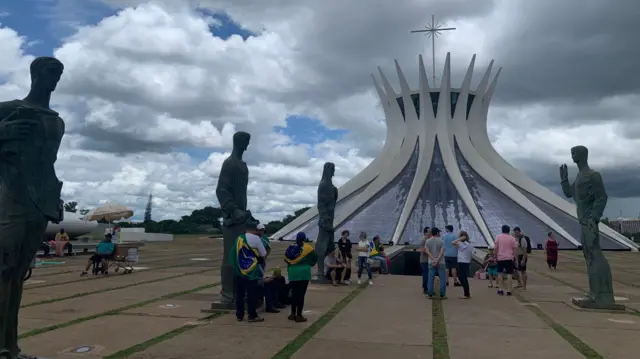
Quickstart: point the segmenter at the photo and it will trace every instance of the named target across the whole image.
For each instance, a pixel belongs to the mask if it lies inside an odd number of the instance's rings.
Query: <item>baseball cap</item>
[[[264,230],[265,228],[264,224],[261,223],[257,225],[257,230]]]

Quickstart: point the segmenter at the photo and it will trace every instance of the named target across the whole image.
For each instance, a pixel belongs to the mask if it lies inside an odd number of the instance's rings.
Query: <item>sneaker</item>
[[[508,296],[512,296],[512,292],[507,291],[506,294]]]
[[[290,314],[288,317],[288,321],[289,320],[295,321],[296,317],[294,314]]]
[[[440,298],[442,300],[446,300],[447,298],[447,296],[445,295],[441,295]]]
[[[499,290],[498,289],[497,294],[502,296],[503,294],[504,296],[504,291],[503,290]]]
[[[458,298],[462,299],[470,299],[470,296],[466,296],[465,297],[464,295]]]
[[[258,317],[253,318],[249,318],[248,321],[250,323],[264,322],[264,318],[258,316]]]
[[[242,317],[238,317],[236,318],[238,322],[241,322],[245,319]]]
[[[361,280],[359,278],[357,281],[358,286],[359,285],[361,284]]]
[[[351,284],[351,280],[346,280],[345,279],[344,284],[347,285]]]
[[[373,284],[372,280],[369,280],[368,284],[370,285],[374,285]]]
[[[302,322],[306,322],[307,320],[307,318],[302,316],[296,316],[295,318],[295,322],[301,323]]]

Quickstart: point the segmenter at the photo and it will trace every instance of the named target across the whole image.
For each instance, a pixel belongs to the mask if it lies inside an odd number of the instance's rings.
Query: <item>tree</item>
[[[144,223],[147,223],[152,221],[152,216],[151,218],[152,212],[152,200],[153,198],[151,193],[150,192],[144,215]]]
[[[77,202],[73,201],[69,202],[66,202],[64,205],[64,210],[67,212],[77,213]]]

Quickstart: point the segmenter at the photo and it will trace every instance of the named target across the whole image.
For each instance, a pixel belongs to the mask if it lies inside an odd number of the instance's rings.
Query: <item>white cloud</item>
[[[432,11],[452,19],[446,25],[458,28],[439,39],[438,52],[451,51],[456,75],[465,70],[472,53],[478,53],[478,67],[485,66],[496,51],[491,39],[508,19],[504,2],[492,2],[438,1],[390,1],[355,0],[350,2],[286,1],[256,2],[222,1],[199,1],[199,6],[225,11],[242,26],[260,34],[245,41],[237,35],[224,40],[212,36],[210,27],[220,27],[220,23],[189,6],[189,1],[153,2],[109,0],[105,2],[120,6],[137,4],[90,26],[80,27],[53,53],[66,64],[63,79],[53,101],[68,125],[57,165],[59,177],[65,181],[64,197],[86,207],[108,200],[126,203],[142,214],[149,192],[154,193],[155,218],[178,218],[196,208],[216,204],[215,185],[220,166],[230,149],[232,133],[240,129],[252,133],[252,140],[245,157],[250,166],[249,203],[252,211],[263,220],[278,219],[303,206],[315,203],[315,189],[325,161],[337,163],[336,185],[345,182],[365,166],[382,146],[385,134],[381,111],[369,76],[379,64],[394,82],[393,57],[398,59],[414,87],[418,53],[425,50],[426,39],[408,32],[426,24]],[[568,147],[579,142],[590,146],[596,166],[623,163],[629,150],[640,150],[640,143],[634,139],[624,139],[616,122],[581,125],[566,131],[551,123],[558,113],[553,104],[533,104],[519,107],[497,107],[491,112],[490,131],[498,151],[517,165],[518,160],[534,158],[550,163],[566,162]],[[28,89],[29,41],[5,26],[0,32],[0,99],[23,97]],[[326,140],[317,145],[299,144],[272,128],[285,125],[285,116],[295,114],[315,117],[329,127],[349,130],[344,142]],[[185,148],[199,148],[197,156],[184,153]],[[547,126],[531,130],[536,121],[546,121]],[[430,63],[430,51],[424,61]]]

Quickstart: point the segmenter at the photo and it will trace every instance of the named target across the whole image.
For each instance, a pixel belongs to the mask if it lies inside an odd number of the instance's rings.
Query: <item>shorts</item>
[[[496,265],[495,267],[491,267],[487,268],[487,274],[491,276],[497,276],[498,274],[498,268]]]
[[[526,260],[525,258],[524,265],[521,265],[522,260],[524,257],[524,255],[518,255],[517,257],[517,261],[516,268],[519,270],[517,271],[526,272],[528,258],[528,256]]]
[[[352,259],[352,255],[351,252],[341,252],[342,257],[345,258]]]
[[[511,275],[514,271],[514,261],[512,260],[505,260],[501,261],[498,261],[497,264],[498,264],[497,269],[498,273]]]
[[[446,269],[453,269],[451,268],[457,269],[458,264],[457,259],[457,257],[449,257],[445,256],[445,261]]]
[[[105,257],[97,254],[95,254],[91,256],[90,259],[93,263],[98,263],[102,261],[103,259],[107,259]]]

